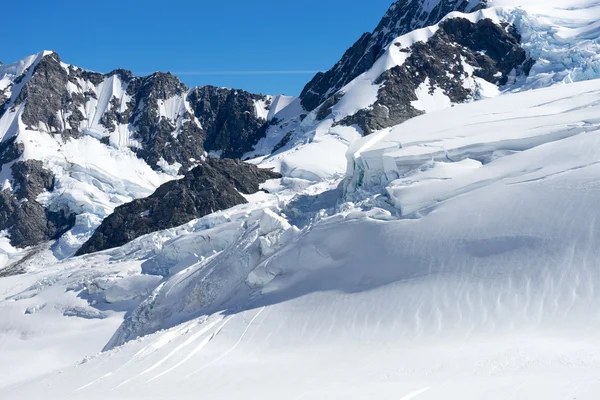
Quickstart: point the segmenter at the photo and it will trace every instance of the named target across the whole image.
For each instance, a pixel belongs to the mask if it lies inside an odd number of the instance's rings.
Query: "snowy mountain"
[[[120,206],[108,217],[102,223],[87,242],[77,251],[76,255],[87,254],[123,245],[136,238],[153,232],[175,227],[210,214],[217,210],[224,210],[247,202],[242,194],[250,195],[258,192],[261,184],[270,179],[282,178],[280,174],[267,170],[262,170],[253,165],[230,159],[208,159],[202,164],[188,172],[182,179],[171,181],[161,186],[150,196]]]
[[[401,0],[393,3],[375,30],[371,33],[366,33],[349,49],[345,53],[342,58],[333,68],[326,72],[317,74],[304,88],[300,97],[303,105],[306,109],[311,111],[364,72],[368,71],[383,54],[386,48],[394,39],[417,29],[426,27],[436,24],[446,15],[453,11],[470,12],[485,7],[486,0]]]
[[[567,83],[598,78],[600,65],[593,3],[581,2],[567,9],[561,1],[546,3],[534,0],[497,0],[487,3],[487,8],[470,4],[480,10],[467,14],[452,12],[434,25],[409,32],[390,41],[372,67],[338,90],[328,94],[328,98],[309,113],[272,124],[267,130],[266,137],[256,145],[263,152],[250,152],[246,156],[268,156],[260,160],[262,164],[273,167],[287,176],[308,178],[313,181],[343,177],[347,168],[345,153],[351,143],[363,136],[395,125],[421,114],[500,95]],[[435,1],[421,4],[431,6]]]
[[[251,149],[263,133],[267,120],[275,117],[278,104],[288,98],[258,95],[238,90],[210,87],[188,89],[173,74],[157,73],[144,77],[134,77],[130,71],[117,70],[107,74],[94,73],[63,63],[55,52],[43,52],[16,63],[0,67],[0,119],[2,179],[3,188],[1,209],[9,211],[0,217],[0,230],[8,230],[11,244],[18,247],[33,246],[58,237],[69,231],[62,241],[65,246],[61,253],[72,254],[73,246],[81,245],[95,227],[119,205],[151,194],[157,187],[196,166],[210,153],[231,157],[239,156]],[[275,109],[271,111],[270,103],[275,103]]]
[[[0,219],[19,218],[3,240],[0,276],[0,397],[11,399],[64,398],[82,399],[215,398],[474,399],[596,399],[598,391],[600,306],[596,208],[599,201],[600,91],[600,5],[594,0],[493,0],[489,2],[422,0],[394,3],[374,33],[365,35],[332,70],[314,78],[300,98],[263,96],[212,87],[188,89],[169,73],[140,78],[122,71],[100,75],[63,64],[54,53],[42,53],[18,63],[0,66],[4,106],[1,118],[4,191]],[[37,247],[13,248],[7,241],[36,230],[42,231]],[[208,159],[209,153],[248,161]]]

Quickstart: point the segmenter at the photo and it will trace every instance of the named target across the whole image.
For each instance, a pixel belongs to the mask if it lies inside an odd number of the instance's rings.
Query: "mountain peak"
[[[59,54],[52,50],[44,50],[37,54],[41,55],[41,57],[45,57],[46,56],[51,55],[53,54],[59,56],[57,55]]]
[[[454,11],[468,12],[485,6],[486,0],[401,0],[392,4],[376,28],[372,33],[366,33],[349,49],[345,53],[342,58],[333,68],[326,72],[317,74],[305,87],[300,96],[305,109],[312,111],[328,98],[355,78],[373,66],[375,62],[383,53],[386,46],[395,38],[417,29],[432,25],[438,22],[447,14]]]
[[[488,0],[419,0],[395,1],[373,32],[364,34],[332,70],[315,76],[302,98],[253,94],[242,90],[205,86],[187,90],[173,74],[160,72],[138,77],[123,69],[105,75],[65,64],[54,51],[41,52],[0,70],[0,360],[0,398],[23,399],[50,398],[240,398],[371,398],[498,400],[510,398],[597,399],[600,285],[597,206],[600,201],[600,55],[600,0]],[[308,113],[300,103],[318,105]]]

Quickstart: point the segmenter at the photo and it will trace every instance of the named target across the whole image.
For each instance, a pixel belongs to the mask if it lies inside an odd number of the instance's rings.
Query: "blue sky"
[[[316,71],[329,69],[363,32],[373,30],[393,0],[261,0],[257,1],[239,0],[151,0],[141,1],[119,0],[89,1],[59,0],[31,0],[27,2],[8,0],[2,6],[4,39],[0,52],[0,60],[8,63],[45,49],[57,51],[65,62],[96,71],[107,72],[116,68],[127,68],[138,74],[146,74],[157,70],[174,72],[189,86],[209,84],[246,89],[253,92],[297,95]]]

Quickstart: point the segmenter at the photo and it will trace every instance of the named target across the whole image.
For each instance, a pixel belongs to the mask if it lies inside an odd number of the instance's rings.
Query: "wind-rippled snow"
[[[571,82],[593,77],[595,59],[579,56],[595,49],[593,20],[598,5],[591,1],[538,1],[496,0],[498,15],[511,16],[522,28],[529,49],[544,55],[532,74],[497,97],[430,113],[362,139],[356,128],[334,126],[332,118],[317,122],[313,113],[294,124],[298,136],[278,153],[254,162],[281,169],[285,178],[264,184],[269,192],[248,196],[250,203],[165,231],[144,236],[118,249],[57,263],[49,249],[33,258],[25,275],[0,279],[1,299],[0,343],[9,360],[0,374],[0,397],[19,399],[44,398],[103,399],[109,397],[133,399],[164,398],[363,399],[370,398],[413,400],[596,399],[600,388],[600,344],[598,340],[600,295],[600,226],[595,216],[600,199],[599,81]],[[89,357],[110,342],[108,351]],[[32,369],[28,357],[40,361]]]

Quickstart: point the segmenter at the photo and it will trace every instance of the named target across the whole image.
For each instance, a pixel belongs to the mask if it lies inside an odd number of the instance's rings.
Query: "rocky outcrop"
[[[245,153],[251,150],[260,138],[264,137],[265,133],[262,127],[266,125],[267,121],[257,117],[255,110],[255,101],[267,99],[262,95],[257,95],[241,90],[205,86],[193,89],[189,94],[188,99],[193,108],[194,114],[199,121],[205,132],[204,148],[208,151],[220,152],[222,157],[229,158],[239,158]]]
[[[67,86],[69,79],[69,74],[61,64],[57,54],[52,53],[43,57],[35,67],[32,77],[21,90],[15,101],[15,105],[26,103],[21,119],[30,129],[36,129],[42,123],[49,132],[66,134],[72,136],[79,136],[79,123],[83,117],[78,107],[84,104],[85,99],[81,96],[70,96]],[[70,115],[63,120],[59,115]]]
[[[9,100],[9,96],[7,94],[7,88],[0,90],[0,119],[4,113],[6,109],[6,106]]]
[[[121,206],[105,219],[92,236],[78,251],[77,256],[120,246],[140,236],[153,232],[178,226],[216,211],[225,209],[248,202],[240,193],[249,194],[257,192],[261,182],[280,177],[278,173],[267,170],[260,169],[253,165],[230,159],[209,159],[187,173],[182,179],[169,182],[161,186],[150,196]]]
[[[154,168],[186,175],[185,179],[161,187],[154,195],[119,208],[105,222],[81,251],[90,252],[120,245],[140,235],[186,222],[207,212],[236,204],[244,198],[229,191],[240,185],[239,176],[249,172],[225,173],[228,169],[213,160],[204,161],[208,152],[229,158],[239,158],[248,153],[277,121],[266,121],[257,110],[257,104],[268,105],[269,99],[265,96],[238,90],[208,86],[189,89],[170,73],[157,73],[144,77],[135,77],[130,71],[117,70],[104,74],[87,71],[63,63],[56,53],[42,53],[29,68],[12,77],[12,89],[19,87],[21,92],[9,95],[6,88],[0,94],[0,110],[18,110],[22,122],[28,128],[62,136],[63,141],[89,134],[108,146],[127,146]],[[498,86],[505,84],[513,71],[528,73],[525,51],[519,46],[520,37],[511,26],[499,26],[487,20],[474,23],[458,17],[440,23],[438,31],[427,42],[419,42],[406,49],[396,49],[408,53],[404,63],[383,73],[374,83],[380,86],[376,102],[369,107],[337,121],[338,125],[357,125],[366,133],[398,124],[423,112],[412,104],[417,99],[415,91],[427,84],[430,91],[439,90],[455,104],[467,101],[477,96],[473,88],[463,84],[468,73]],[[303,91],[301,101],[304,109],[313,110],[320,105],[314,116],[319,120],[329,117],[344,95],[341,88],[372,66],[396,37],[420,27],[434,24],[451,11],[471,11],[484,5],[484,1],[462,0],[407,0],[394,3],[373,33],[363,35],[332,70],[316,76]],[[23,152],[22,144],[13,139],[0,144],[0,163],[5,168],[14,168],[14,191],[4,193],[0,211],[5,213],[1,227],[10,228],[12,242],[28,245],[54,237],[71,223],[69,209],[55,215],[36,202],[38,186],[51,192],[53,185],[43,168],[30,165],[28,174],[20,173],[18,161]],[[222,187],[208,186],[202,196],[193,194],[201,188],[194,186],[192,176],[204,170],[196,180],[218,179]],[[276,151],[293,139],[294,127],[281,131],[281,142],[274,147]],[[177,193],[182,199],[182,207],[172,202],[169,193]],[[168,209],[160,205],[161,192],[167,199]],[[32,178],[23,187],[19,183],[26,175]],[[27,214],[37,222],[23,222]]]
[[[14,190],[6,189],[0,192],[0,230],[8,231],[11,244],[16,247],[28,247],[59,237],[73,226],[75,222],[75,216],[62,211],[56,212],[49,211],[42,205],[36,201],[37,196],[45,191],[51,191],[54,186],[54,177],[50,171],[44,169],[41,161],[33,160],[15,162],[11,168],[13,176]]]
[[[20,157],[23,153],[24,149],[24,145],[18,142],[14,136],[0,143],[0,168],[4,168],[4,165],[13,161]]]
[[[35,200],[40,193],[54,190],[54,177],[36,160],[23,161],[24,143],[20,138],[20,126],[49,135],[62,144],[89,134],[107,146],[120,147],[127,146],[156,170],[163,169],[172,175],[185,173],[206,158],[208,150],[226,157],[240,157],[251,150],[256,142],[266,135],[267,121],[259,116],[255,105],[260,101],[267,106],[270,100],[265,96],[252,94],[246,91],[212,87],[201,87],[190,90],[172,74],[158,72],[145,77],[135,77],[130,71],[118,69],[106,74],[88,71],[66,64],[53,52],[44,52],[13,65],[1,78],[9,80],[0,92],[0,119],[10,112],[6,125],[11,132],[0,132],[6,136],[0,144],[0,167],[12,171],[11,187],[5,190],[0,201],[0,228],[9,230],[12,245],[19,247],[34,245],[57,237],[73,224],[70,210],[51,212]],[[216,203],[220,208],[235,201]],[[172,221],[185,220],[180,216],[173,216]],[[22,125],[12,122],[20,120]]]
[[[204,133],[201,129],[193,120],[193,116],[187,111],[183,112],[171,119],[159,113],[159,104],[174,98],[185,99],[189,89],[172,74],[159,72],[143,78],[134,78],[129,81],[127,88],[127,93],[132,99],[128,105],[125,117],[120,116],[118,121],[125,121],[133,126],[135,130],[134,138],[141,142],[141,147],[135,149],[139,156],[146,160],[153,168],[158,168],[158,162],[162,158],[170,164],[179,163],[186,170],[193,164],[193,160],[200,160],[204,153],[203,145]]]
[[[417,29],[438,23],[444,16],[453,11],[470,12],[485,6],[486,1],[460,0],[434,0],[426,2],[422,0],[399,0],[391,6],[375,30],[371,33],[365,33],[351,48],[346,51],[341,59],[333,68],[326,72],[317,74],[304,88],[301,94],[302,104],[306,110],[312,111],[355,78],[372,67],[376,60],[383,54],[385,47],[397,37]]]
[[[87,71],[62,63],[57,53],[48,53],[33,68],[33,72],[11,106],[25,105],[21,118],[27,128],[61,134],[65,139],[82,137],[85,120],[91,118],[82,113],[90,99],[98,100],[96,92],[92,89],[84,90],[82,86],[97,87],[111,77],[117,76],[129,99],[125,105],[117,96],[110,98],[108,108],[101,116],[99,121],[108,134],[125,125],[138,145],[133,146],[133,150],[154,168],[159,170],[159,162],[163,159],[169,164],[181,164],[183,172],[202,159],[206,151],[216,152],[225,157],[238,158],[252,149],[255,143],[265,135],[267,121],[257,116],[254,101],[262,100],[266,102],[266,96],[253,94],[245,91],[208,86],[189,89],[172,74],[158,72],[146,77],[136,77],[129,71],[120,69],[104,74]],[[168,117],[161,113],[161,107],[171,100],[189,104],[176,114]],[[0,91],[0,113],[10,100]]]
[[[520,74],[527,74],[532,63],[528,62],[526,51],[519,45],[521,38],[512,25],[499,26],[487,18],[474,23],[464,18],[452,18],[441,23],[436,33],[426,42],[417,42],[411,48],[399,50],[410,54],[403,64],[384,72],[375,83],[382,85],[377,100],[372,106],[344,119],[340,123],[346,125],[358,124],[367,135],[374,131],[396,125],[423,113],[411,104],[418,99],[415,93],[422,84],[428,84],[428,91],[440,90],[454,105],[476,98],[475,89],[464,85],[463,82],[472,75],[498,86],[506,85],[511,73]]]

